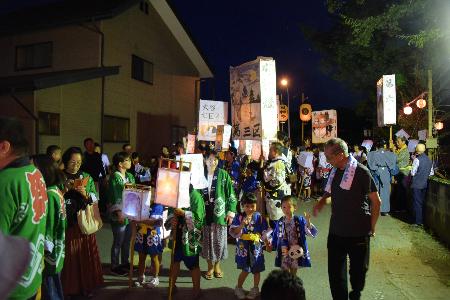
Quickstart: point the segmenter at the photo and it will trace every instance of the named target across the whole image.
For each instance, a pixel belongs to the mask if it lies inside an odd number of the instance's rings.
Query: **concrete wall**
[[[105,35],[105,65],[121,65],[120,74],[106,79],[105,114],[122,117],[130,118],[131,144],[141,152],[153,152],[159,149],[161,145],[170,141],[170,126],[173,125],[186,126],[190,131],[195,125],[195,81],[198,77],[198,73],[180,46],[152,6],[150,4],[148,15],[139,10],[139,6],[133,7],[115,18],[101,22],[101,28]],[[133,54],[153,63],[154,71],[153,85],[138,81],[131,78],[131,58]],[[149,120],[146,128],[137,128],[137,112],[145,113],[155,117]],[[105,152],[111,154],[121,149],[122,144],[106,143],[104,147]],[[137,141],[138,131],[145,131],[145,135],[139,133],[140,137],[147,136],[147,138],[155,142],[149,146],[144,140]],[[160,121],[162,116],[169,126],[161,126]]]
[[[98,67],[100,64],[100,35],[81,26],[67,26],[47,30],[37,31],[11,36],[0,38],[0,77],[21,75],[25,74],[49,72],[76,69]],[[53,41],[53,56],[52,67],[21,71],[15,71],[15,66],[16,46],[46,42]]]
[[[444,241],[448,245],[450,245],[450,185],[441,183],[433,180],[429,180],[427,199],[425,211],[425,222],[428,227],[439,236],[440,239]]]

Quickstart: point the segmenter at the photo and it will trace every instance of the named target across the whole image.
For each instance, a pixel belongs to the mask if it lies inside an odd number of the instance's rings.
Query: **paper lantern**
[[[435,123],[434,126],[436,130],[442,130],[444,126],[443,122],[439,121]]]
[[[227,125],[217,125],[217,131],[216,136],[215,149],[218,151],[225,151],[229,149],[229,143],[230,141],[232,128],[231,125],[225,124]]]
[[[312,117],[312,109],[310,104],[302,104],[300,107],[300,117],[301,121],[306,122],[310,121]]]
[[[420,100],[417,100],[416,104],[418,108],[422,109],[423,108],[426,106],[426,100],[422,99],[418,99]]]
[[[287,121],[289,117],[289,113],[288,106],[283,104],[279,106],[279,121],[281,122],[285,122]]]
[[[126,185],[123,191],[122,196],[122,212],[128,219],[137,221],[141,221],[149,219],[149,215],[151,202],[151,187],[142,185]]]
[[[297,160],[298,164],[303,167],[308,168],[313,168],[313,152],[309,152],[303,151],[298,155]]]
[[[403,111],[405,115],[410,115],[412,112],[412,108],[409,106],[405,106],[403,109]]]
[[[164,206],[176,208],[184,208],[190,206],[189,196],[190,174],[190,169],[191,163],[187,163],[182,161],[163,159],[160,162],[160,166],[158,170],[157,176],[155,196],[155,202]],[[160,167],[163,160],[167,160],[175,163],[179,163],[179,169],[173,169]],[[185,164],[189,164],[189,171],[183,171],[182,169]]]

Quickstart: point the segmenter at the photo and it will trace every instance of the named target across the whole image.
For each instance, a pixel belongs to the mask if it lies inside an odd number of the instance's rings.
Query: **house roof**
[[[8,36],[38,30],[83,23],[103,20],[112,18],[122,13],[131,7],[138,4],[141,0],[54,0],[53,2],[42,5],[19,9],[0,16],[0,36]],[[185,27],[180,21],[172,8],[167,2],[167,0],[147,0],[155,9],[198,71],[201,78],[205,78],[214,77],[212,69]]]
[[[119,66],[113,66],[109,67],[102,67],[81,69],[77,69],[53,72],[38,73],[5,77],[0,77],[0,94],[11,93],[9,92],[31,91],[63,85],[97,78],[105,76],[115,75],[119,73]]]

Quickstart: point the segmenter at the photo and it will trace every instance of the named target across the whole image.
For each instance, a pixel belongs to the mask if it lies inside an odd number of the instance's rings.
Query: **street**
[[[410,225],[393,217],[387,216],[379,218],[376,237],[371,240],[371,251],[370,266],[362,299],[394,299],[398,300],[407,299],[448,299],[450,292],[450,262],[449,251],[424,230],[411,228]],[[127,277],[115,277],[108,274],[108,266],[110,258],[110,248],[112,241],[112,234],[107,223],[97,235],[97,240],[99,247],[105,275],[105,287],[95,293],[94,299],[167,299],[168,276],[168,270],[170,263],[170,252],[167,248],[163,256],[163,268],[160,278],[160,286],[153,290],[138,288],[128,289]],[[303,280],[307,299],[331,299],[328,282],[327,267],[327,253],[326,242],[330,212],[329,204],[317,218],[311,219],[320,231],[317,238],[308,240],[312,263],[312,268],[299,270],[299,275]],[[201,284],[203,292],[203,299],[234,299],[234,290],[239,272],[236,268],[234,261],[234,245],[229,244],[229,258],[223,264],[224,278],[207,281],[202,277]],[[177,283],[178,292],[173,299],[189,299],[191,294],[191,278],[186,268],[182,265],[181,273]],[[274,261],[275,253],[265,253],[266,265],[266,271],[262,273],[261,283],[270,271],[274,269]],[[312,210],[312,202],[300,205],[299,212]],[[249,290],[253,283],[253,279],[250,275],[244,285],[245,290]],[[200,258],[200,264],[202,271],[206,270],[206,262]],[[137,265],[137,255],[134,261]]]

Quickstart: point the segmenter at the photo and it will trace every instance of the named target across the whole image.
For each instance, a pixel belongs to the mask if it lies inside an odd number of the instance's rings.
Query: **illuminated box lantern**
[[[122,194],[122,212],[127,218],[131,220],[138,221],[148,220],[150,211],[151,199],[151,187],[142,185],[130,185],[126,184]]]
[[[258,57],[255,61],[248,62],[236,67],[230,67],[230,91],[232,110],[233,139],[246,140],[276,140],[278,127],[278,110],[276,98],[276,79],[275,60],[267,57]]]
[[[252,160],[260,161],[261,154],[266,158],[264,159],[268,159],[268,157],[270,146],[270,141],[266,140],[262,140],[264,141],[252,141],[251,156]],[[261,152],[262,149],[262,154]]]
[[[190,180],[190,166],[189,171],[183,171],[183,165],[188,164],[189,166],[192,164],[175,160],[161,159],[157,175],[155,197],[155,202],[164,206],[175,208],[185,208],[190,206],[190,195],[189,190]],[[179,169],[175,169],[160,167],[163,160],[167,160],[175,163],[179,163]]]
[[[378,80],[377,85],[377,121],[379,128],[387,125],[392,125],[396,124],[396,117],[397,113],[396,104],[396,89],[395,74],[390,75],[384,75]]]
[[[187,139],[186,153],[195,153],[195,145],[196,135],[188,134]]]
[[[297,160],[298,164],[303,167],[306,168],[313,168],[313,152],[309,152],[303,151],[298,155]]]
[[[252,141],[250,140],[239,140],[239,145],[238,150],[240,155],[251,155],[252,151]]]
[[[215,148],[218,151],[224,151],[229,149],[229,144],[231,136],[231,125],[226,124],[228,125],[218,125],[217,128]]]

